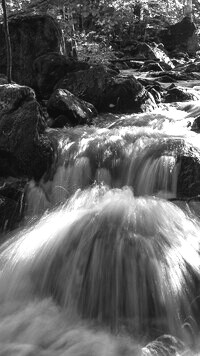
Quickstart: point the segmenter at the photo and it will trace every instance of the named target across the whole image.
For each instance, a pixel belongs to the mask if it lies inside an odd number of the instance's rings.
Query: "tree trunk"
[[[12,79],[12,74],[11,76],[12,70],[12,61],[11,44],[9,31],[7,15],[6,4],[6,0],[2,0],[3,15],[4,19],[4,23],[5,39],[6,43],[7,59],[7,72],[8,82],[11,83]]]

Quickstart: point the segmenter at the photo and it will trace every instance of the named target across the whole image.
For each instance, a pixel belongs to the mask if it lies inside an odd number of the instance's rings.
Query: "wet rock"
[[[177,80],[176,79],[169,75],[165,74],[165,75],[160,76],[157,78],[156,79],[160,81],[158,82],[165,83],[175,83]]]
[[[159,63],[153,62],[155,63],[144,63],[144,64],[140,69],[141,72],[156,71],[161,72],[159,71],[163,71],[163,69]]]
[[[46,125],[44,121],[40,107],[35,98],[34,92],[31,88],[14,84],[0,85],[0,157],[1,175],[2,177],[13,176],[15,177],[22,176],[34,177],[35,179],[39,179],[49,167],[52,158],[53,152],[51,144],[44,132]]]
[[[0,232],[4,232],[13,229],[17,227],[23,216],[24,209],[25,205],[25,188],[28,180],[10,178],[6,181],[1,179],[0,184]]]
[[[191,127],[191,130],[196,132],[200,133],[200,116],[198,116],[194,121]]]
[[[49,100],[47,105],[47,109],[49,114],[52,118],[56,118],[57,124],[59,121],[59,128],[62,123],[66,124],[70,124],[73,126],[78,125],[91,124],[94,117],[97,116],[97,112],[92,104],[82,100],[78,98],[66,89],[57,89],[51,96]],[[59,115],[62,115],[62,120],[61,118],[57,118]],[[54,121],[53,127],[56,127]],[[66,118],[66,121],[63,120]]]
[[[55,52],[47,53],[37,58],[36,59],[33,64],[34,71],[36,82],[36,89],[38,94],[44,99],[49,98],[53,91],[53,89],[56,83],[69,72],[88,69],[91,66],[85,62],[80,62],[69,59],[65,56]]]
[[[198,49],[198,39],[196,33],[196,28],[194,24],[189,17],[184,17],[183,20],[175,24],[170,26],[166,29],[161,31],[159,34],[159,36],[166,49],[170,51],[176,49],[185,51],[190,54],[195,54]]]
[[[167,93],[164,98],[165,103],[176,102],[189,101],[193,100],[197,100],[199,99],[198,96],[193,93],[189,90],[184,88],[172,87],[167,90]]]
[[[143,351],[142,355],[145,356],[179,356],[179,355],[184,353],[185,354],[188,350],[186,346],[185,346],[183,342],[173,336],[169,335],[164,335],[159,337],[155,340],[151,342],[144,348],[143,347]],[[187,355],[189,356],[188,352]]]
[[[13,80],[20,84],[27,85],[33,87],[35,86],[35,78],[33,70],[33,63],[36,58],[48,52],[59,52],[62,44],[62,34],[56,21],[51,17],[47,15],[30,15],[26,16],[18,16],[9,20],[9,28],[11,40],[13,67],[12,76],[13,74]],[[2,23],[0,25],[0,72],[6,74],[6,48],[4,31]]]
[[[138,112],[144,110],[155,108],[156,106],[155,102],[152,96],[151,96],[134,76],[112,75],[112,72],[108,69],[101,66],[94,66],[88,70],[69,73],[62,80],[57,83],[56,88],[59,89],[66,89],[78,97],[93,104],[99,112],[127,112],[131,110]]]
[[[196,196],[200,194],[200,165],[197,159],[193,157],[183,156],[180,160],[180,172],[178,177],[177,186],[177,196],[180,197],[188,197],[190,198]]]
[[[55,89],[65,89],[69,91],[81,99],[91,103],[98,108],[99,106],[99,102],[106,84],[109,74],[103,66],[98,65],[92,67],[87,70],[76,71],[69,73],[64,77],[56,84]]]
[[[132,76],[128,77],[119,76],[112,78],[108,81],[102,97],[102,107],[103,111],[120,112],[127,112],[131,111],[138,112],[145,112],[156,108],[156,104],[152,95]]]

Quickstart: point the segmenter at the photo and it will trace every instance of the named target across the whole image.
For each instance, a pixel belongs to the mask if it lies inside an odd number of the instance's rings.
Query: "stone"
[[[174,49],[187,52],[189,54],[194,55],[199,48],[198,42],[198,38],[196,32],[196,28],[194,24],[189,17],[186,16],[179,22],[173,25],[170,25],[167,29],[160,31],[159,36],[166,49],[169,51],[173,51]]]
[[[149,109],[146,108],[155,108],[156,104],[152,96],[148,93],[140,82],[133,76],[124,76],[120,74],[114,74],[109,69],[99,65],[100,66],[93,66],[88,70],[69,73],[60,81],[56,84],[55,88],[60,89],[66,89],[81,99],[91,103],[96,107],[99,112],[128,112],[131,110],[138,112]]]
[[[36,100],[34,92],[31,88],[14,84],[0,85],[0,155],[1,177],[14,176],[12,177],[26,176],[30,178],[40,179],[49,167],[53,157],[53,149],[49,139],[44,132],[46,127],[40,106]]]
[[[34,75],[35,73],[36,86],[35,88],[38,95],[43,99],[48,99],[53,92],[53,89],[57,82],[69,72],[74,71],[89,69],[89,64],[85,62],[74,61],[61,54],[54,52],[49,52],[35,59],[33,63]]]
[[[119,112],[124,113],[133,111],[134,112],[143,112],[150,111],[156,108],[157,106],[153,97],[139,82],[135,77],[131,76],[126,76],[124,77],[119,75],[110,79],[106,86],[102,97],[102,101],[101,105],[102,111]]]
[[[91,124],[94,117],[97,116],[97,112],[92,104],[82,100],[78,98],[66,89],[57,89],[51,96],[47,104],[47,109],[49,114],[52,118],[56,118],[60,115],[62,115],[62,119],[59,120],[59,126],[62,122],[65,124],[64,118],[66,118],[66,124],[70,124],[73,126],[78,125]],[[53,127],[56,127],[54,122]],[[57,121],[58,123],[58,118]]]
[[[35,87],[35,78],[33,70],[33,63],[36,58],[48,52],[55,52],[60,53],[62,42],[62,33],[56,21],[51,16],[45,15],[29,15],[25,16],[19,16],[9,19],[9,26],[11,40],[12,54],[13,65],[12,72],[13,80],[19,84]],[[0,72],[6,74],[6,50],[5,37],[3,28],[3,24],[0,24]]]
[[[199,116],[196,118],[195,119],[192,124],[191,129],[193,131],[200,133],[200,116]]]
[[[53,119],[52,117],[51,120],[48,121],[48,126],[52,128],[56,128],[71,127],[72,125],[69,119],[66,115],[62,115],[62,114]]]
[[[180,197],[186,197],[191,198],[200,195],[200,165],[198,159],[194,157],[186,156],[182,156],[180,160],[180,172],[178,177],[177,186],[177,196]]]
[[[141,72],[156,71],[163,71],[163,69],[159,63],[155,62],[151,63],[144,63],[144,64],[140,69]]]
[[[177,102],[190,101],[199,100],[198,96],[196,95],[190,90],[184,88],[172,87],[167,90],[167,93],[164,98],[164,102],[166,103]]]
[[[103,91],[104,91],[109,74],[105,67],[100,65],[96,65],[86,70],[81,70],[73,72],[67,73],[56,85],[54,89],[65,89],[69,91],[79,98],[86,101],[92,103],[98,110],[101,99]]]

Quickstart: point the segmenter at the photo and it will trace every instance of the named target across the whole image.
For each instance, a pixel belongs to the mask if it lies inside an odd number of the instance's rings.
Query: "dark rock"
[[[0,155],[1,177],[11,176],[23,176],[34,177],[36,180],[40,178],[48,168],[51,163],[53,152],[51,144],[48,138],[44,133],[46,125],[43,119],[40,107],[35,98],[33,90],[27,87],[17,85],[5,84],[6,85],[0,85]]]
[[[47,53],[37,58],[36,59],[33,64],[36,82],[36,88],[38,95],[44,99],[49,98],[53,91],[53,89],[56,83],[69,72],[74,71],[89,69],[89,64],[85,62],[74,61],[71,59],[67,59],[66,56],[53,52],[55,53]]]
[[[106,85],[107,79],[110,76],[106,68],[100,65],[91,67],[87,70],[76,71],[69,73],[64,77],[56,84],[55,89],[65,89],[69,91],[81,99],[91,103],[96,107],[99,108],[99,102],[101,99],[103,91]]]
[[[161,76],[158,78],[156,78],[159,82],[164,83],[175,83],[177,80],[171,76],[170,76],[166,74],[166,75]]]
[[[163,69],[159,63],[153,62],[155,63],[144,63],[144,64],[140,69],[141,72],[156,71],[163,71]]]
[[[119,76],[112,78],[108,81],[103,94],[102,99],[101,105],[102,111],[121,112],[127,112],[131,111],[138,112],[143,112],[150,111],[156,107],[156,104],[153,97],[133,76],[127,77]]]
[[[55,118],[50,120],[52,121],[49,122],[49,127],[54,128],[60,128],[67,127],[71,127],[72,125],[68,117],[64,115],[60,115]]]
[[[192,127],[191,125],[191,130],[199,133],[200,131],[200,116],[198,116],[193,122]]]
[[[195,196],[200,195],[200,165],[197,159],[194,157],[183,156],[180,160],[180,172],[178,177],[177,186],[177,196],[184,197],[188,197],[190,198]]]
[[[23,216],[24,209],[25,205],[25,188],[28,180],[10,178],[5,181],[1,180],[0,183],[0,232],[4,232],[13,229],[17,227]]]
[[[10,33],[12,50],[13,68],[12,74],[13,76],[13,80],[20,84],[29,85],[27,86],[35,87],[35,79],[33,71],[33,63],[36,58],[48,52],[59,52],[62,44],[62,34],[56,22],[52,17],[45,15],[29,15],[9,19],[9,29]],[[2,23],[0,26],[0,72],[6,74],[6,50],[5,37]]]
[[[68,90],[78,97],[86,101],[91,103],[101,112],[109,111],[110,112],[127,112],[131,110],[138,112],[152,108],[156,106],[154,99],[133,76],[126,76],[118,75],[112,76],[110,71],[102,66],[93,66],[89,70],[74,72],[76,73],[68,73],[62,80],[57,83],[56,88],[61,89],[66,89]]]
[[[177,49],[185,51],[190,54],[195,54],[198,49],[198,39],[196,33],[196,28],[194,24],[189,17],[184,17],[182,21],[170,26],[166,29],[161,31],[159,35],[160,38],[164,45],[167,50],[171,51],[175,49],[177,50]]]
[[[200,62],[195,62],[197,63],[192,63],[188,64],[186,68],[185,67],[185,72],[187,73],[196,72],[200,72]]]
[[[167,94],[165,96],[164,100],[166,103],[175,102],[189,101],[193,100],[197,100],[199,99],[195,94],[191,92],[187,89],[183,88],[179,88],[175,87],[167,90]]]
[[[62,114],[62,119],[63,120],[59,119],[59,125],[64,119],[65,116],[67,119],[63,126],[67,123],[71,123],[72,126],[78,125],[91,124],[94,117],[97,116],[97,112],[92,104],[82,100],[78,98],[66,89],[57,89],[51,96],[49,100],[47,105],[47,109],[49,114],[52,118],[57,118],[58,123],[58,116]],[[55,128],[55,122],[53,126]]]

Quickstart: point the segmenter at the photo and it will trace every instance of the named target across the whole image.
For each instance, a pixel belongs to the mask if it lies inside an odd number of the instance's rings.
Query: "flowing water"
[[[144,114],[113,117],[99,117],[96,125],[92,127],[80,127],[58,130],[49,130],[49,135],[57,146],[57,154],[51,170],[38,182],[31,181],[28,185],[26,195],[26,210],[22,228],[6,237],[6,241],[0,248],[0,355],[104,356],[129,355],[135,356],[196,355],[200,352],[200,256],[199,252],[200,230],[198,197],[181,201],[178,187],[183,156],[200,166],[200,147],[199,134],[189,130],[193,122],[200,114],[200,103],[196,103],[180,104],[175,108],[160,109],[150,114]]]

